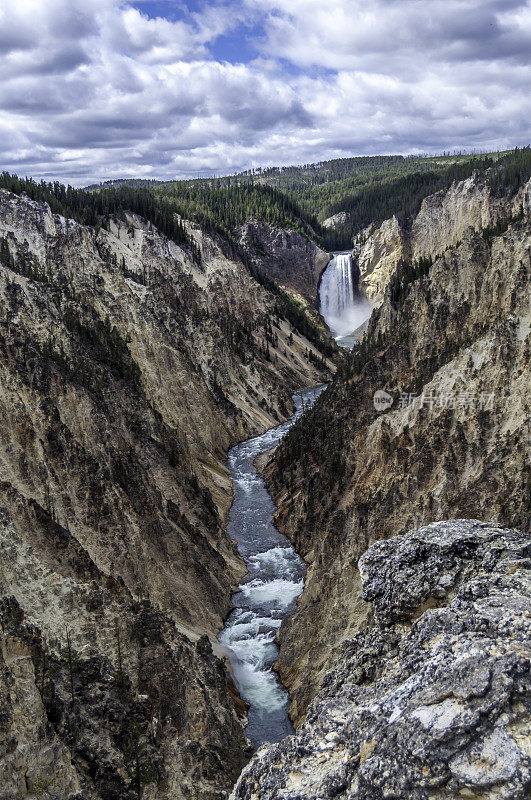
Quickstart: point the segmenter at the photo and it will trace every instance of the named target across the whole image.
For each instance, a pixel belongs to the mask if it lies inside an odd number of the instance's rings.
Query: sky
[[[173,178],[228,174],[252,167],[306,163],[350,155],[438,153],[445,151],[502,149],[531,142],[531,0],[238,0],[122,0],[0,0],[0,167],[11,172],[80,185],[115,177]]]

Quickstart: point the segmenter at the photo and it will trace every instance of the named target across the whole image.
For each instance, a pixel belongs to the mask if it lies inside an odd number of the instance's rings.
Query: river
[[[296,599],[302,591],[306,568],[286,537],[279,533],[272,523],[275,506],[253,463],[257,455],[272,449],[283,437],[305,409],[311,406],[325,387],[318,387],[293,396],[297,412],[286,422],[231,449],[228,459],[233,483],[234,499],[229,515],[228,530],[247,566],[248,572],[232,599],[234,607],[218,639],[226,648],[240,695],[249,703],[247,734],[256,748],[265,741],[275,742],[294,732],[288,715],[289,695],[272,669],[279,653],[275,638],[283,619],[294,612]]]

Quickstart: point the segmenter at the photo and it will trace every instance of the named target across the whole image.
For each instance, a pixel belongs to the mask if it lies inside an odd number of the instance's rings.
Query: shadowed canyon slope
[[[240,228],[238,232],[241,245],[249,254],[254,263],[271,278],[289,291],[301,297],[314,309],[317,305],[318,286],[321,274],[329,262],[331,256],[297,231],[283,229],[259,222],[249,222]]]
[[[327,392],[281,444],[267,470],[269,487],[278,505],[276,523],[310,565],[297,613],[282,627],[279,671],[291,692],[293,719],[300,723],[327,669],[333,664],[343,640],[354,635],[367,615],[356,561],[373,541],[442,519],[466,517],[494,520],[526,531],[529,524],[529,363],[530,287],[530,183],[503,205],[494,199],[487,214],[484,188],[466,184],[453,186],[447,196],[427,199],[412,228],[426,233],[416,233],[415,250],[424,260],[395,258],[396,272],[390,270],[385,289],[377,288],[381,304],[373,314],[366,337]],[[392,406],[377,411],[373,402],[375,390],[385,390],[393,400]],[[457,202],[454,215],[448,212],[454,198],[465,198],[468,204]],[[387,224],[373,236],[386,237]],[[470,226],[465,225],[463,206],[468,210]]]
[[[81,791],[84,798],[135,798],[141,785],[154,797],[217,798],[230,789],[246,757],[246,741],[235,710],[240,706],[205,636],[216,634],[230,606],[230,593],[245,569],[222,525],[232,498],[225,453],[238,441],[272,426],[291,413],[291,391],[320,382],[327,373],[321,353],[287,322],[285,299],[262,288],[221,242],[188,225],[201,257],[160,235],[151,224],[131,214],[109,219],[97,230],[50,213],[49,206],[1,190],[0,195],[0,374],[0,471],[2,494],[0,585],[2,621],[8,636],[1,657],[2,710],[9,722],[0,753],[0,768],[11,798],[45,785],[63,799]]]

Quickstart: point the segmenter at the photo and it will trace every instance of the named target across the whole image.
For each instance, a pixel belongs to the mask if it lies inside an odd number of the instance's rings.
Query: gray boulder
[[[529,796],[531,785],[531,536],[490,523],[461,520],[431,524],[399,537],[374,543],[358,562],[366,599],[372,603],[372,623],[352,640],[346,642],[333,669],[327,673],[320,690],[297,734],[274,746],[263,746],[241,775],[232,795],[233,800],[321,800],[332,797],[365,800],[446,800],[462,798],[517,800]]]

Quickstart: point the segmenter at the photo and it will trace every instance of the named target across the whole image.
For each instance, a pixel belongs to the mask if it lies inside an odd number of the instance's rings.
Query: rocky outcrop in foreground
[[[531,537],[496,524],[460,520],[435,523],[370,547],[359,561],[364,599],[372,604],[371,624],[343,645],[339,658],[327,675],[299,733],[274,746],[263,746],[239,779],[232,796],[233,800],[322,800],[333,797],[366,800],[450,800],[456,798],[515,800],[526,797],[531,786],[531,588],[529,580]]]

